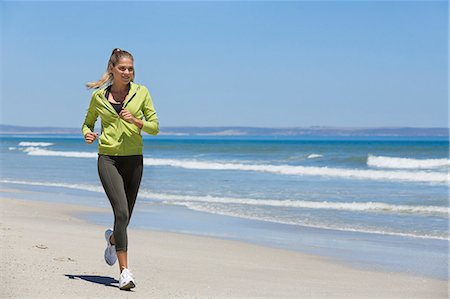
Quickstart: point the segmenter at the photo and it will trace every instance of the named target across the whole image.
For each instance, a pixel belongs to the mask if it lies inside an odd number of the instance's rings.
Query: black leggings
[[[112,207],[114,214],[114,235],[116,251],[127,251],[127,229],[135,203],[141,181],[143,170],[143,155],[129,156],[115,156],[99,155],[98,160],[98,171],[101,182]]]

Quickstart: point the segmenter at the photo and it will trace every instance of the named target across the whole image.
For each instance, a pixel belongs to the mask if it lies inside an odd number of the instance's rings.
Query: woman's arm
[[[148,134],[157,135],[159,131],[159,125],[155,110],[149,93],[146,90],[146,95],[144,101],[142,111],[144,115],[145,120],[136,118],[126,109],[122,109],[120,113],[120,117],[126,121],[135,125],[141,129]]]
[[[96,119],[97,121],[98,115],[97,110],[95,106],[95,97],[93,94],[85,119],[81,129],[84,137],[87,143],[91,143],[96,139],[98,134],[97,133],[93,133],[95,125]]]
[[[146,120],[140,120],[144,123],[143,124],[142,130],[147,133],[153,135],[157,135],[159,131],[159,122],[152,101],[151,97],[148,91],[147,91],[145,99],[144,98],[143,112],[145,119]]]

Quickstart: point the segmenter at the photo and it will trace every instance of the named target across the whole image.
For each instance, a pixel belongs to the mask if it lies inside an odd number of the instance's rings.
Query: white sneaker
[[[129,269],[125,268],[124,268],[121,273],[120,275],[119,282],[119,288],[122,290],[128,290],[135,287],[135,283],[133,275]]]
[[[107,264],[111,266],[114,265],[117,259],[116,251],[115,249],[115,245],[112,245],[110,241],[110,238],[113,234],[113,230],[109,229],[108,228],[105,232],[105,237],[107,244],[107,246],[104,253],[104,258]]]

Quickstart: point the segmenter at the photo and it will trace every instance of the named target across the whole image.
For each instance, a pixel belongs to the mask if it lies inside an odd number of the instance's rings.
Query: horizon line
[[[238,125],[215,125],[211,126],[197,125],[171,125],[167,126],[162,126],[162,128],[242,128],[265,129],[309,129],[313,128],[322,129],[445,129],[450,130],[450,126],[445,127],[441,126],[407,126],[409,125],[397,126],[390,125],[382,126],[344,126],[322,125],[298,126],[276,126],[272,127],[268,126]],[[77,127],[50,126],[41,125],[39,126],[32,126],[16,125],[4,124],[0,123],[1,128],[2,127],[31,128],[36,129],[42,128],[43,129],[80,129]]]

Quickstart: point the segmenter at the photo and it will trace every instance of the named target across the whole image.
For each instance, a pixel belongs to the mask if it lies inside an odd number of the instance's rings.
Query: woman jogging
[[[135,287],[135,281],[131,272],[128,268],[127,251],[127,227],[129,223],[140,185],[143,169],[143,158],[142,154],[143,146],[141,130],[149,134],[156,135],[159,130],[157,116],[149,93],[146,87],[133,82],[135,74],[133,57],[129,52],[116,48],[112,53],[108,63],[107,70],[99,81],[86,84],[88,88],[95,88],[90,103],[82,129],[86,143],[91,144],[98,138],[98,171],[101,182],[112,207],[114,215],[114,228],[106,230],[105,235],[107,246],[104,253],[105,262],[111,266],[118,260],[120,269],[119,288],[124,291]],[[95,122],[100,115],[102,131],[100,137],[94,131]]]

